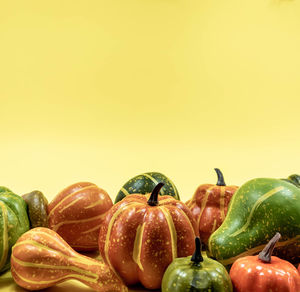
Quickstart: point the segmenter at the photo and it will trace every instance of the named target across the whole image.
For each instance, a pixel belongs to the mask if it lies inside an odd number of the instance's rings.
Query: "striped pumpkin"
[[[101,254],[104,259],[110,266],[114,270],[122,277],[126,284],[130,285],[141,282],[144,287],[150,289],[156,289],[160,288],[163,275],[169,264],[177,257],[184,257],[192,254],[195,247],[194,238],[198,234],[196,224],[190,211],[183,203],[169,196],[157,196],[163,184],[161,183],[156,186],[151,194],[142,195],[140,194],[132,194],[113,206],[108,213],[100,230],[99,239],[99,249]]]
[[[0,187],[0,273],[10,268],[10,261],[11,249],[19,237],[30,228],[27,213],[27,207],[26,203],[23,198],[15,194],[11,191],[5,187]]]
[[[29,290],[37,290],[47,288],[64,281],[71,279],[77,280],[97,291],[107,292],[128,291],[127,287],[123,284],[121,280],[111,271],[107,265],[94,259],[82,255],[76,252],[55,232],[47,228],[39,227],[30,230],[22,235],[13,247],[11,259],[11,272],[14,279],[17,284],[22,287]]]
[[[201,240],[206,247],[211,234],[221,225],[224,220],[227,213],[229,203],[233,195],[238,188],[237,186],[226,186],[222,173],[219,169],[215,169],[217,173],[218,177],[218,181],[216,185],[210,184],[204,184],[199,186],[196,190],[191,200],[187,201],[186,204],[192,212],[199,228],[199,232]]]
[[[111,208],[113,204],[107,192],[90,182],[81,182],[71,185],[63,190],[52,200],[48,206],[48,220],[49,228],[55,231],[67,241],[70,246],[76,250],[81,251],[98,250],[98,239],[99,229],[107,211]]]
[[[177,189],[173,182],[167,177],[163,174],[158,172],[148,172],[136,176],[131,179],[123,185],[123,186],[120,190],[117,195],[114,204],[120,201],[128,195],[133,194],[144,194],[151,193],[155,186],[161,182],[165,184],[160,191],[159,195],[169,195],[174,197],[175,199],[180,200],[179,194]]]

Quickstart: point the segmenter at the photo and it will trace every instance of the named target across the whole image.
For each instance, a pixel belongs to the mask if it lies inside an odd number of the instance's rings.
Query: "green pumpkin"
[[[29,230],[29,222],[27,214],[27,207],[26,203],[23,198],[15,194],[11,191],[5,187],[0,187],[0,272],[4,271],[10,267],[10,261],[11,249],[19,237],[24,233]]]
[[[123,186],[116,196],[115,203],[119,202],[128,195],[136,193],[140,194],[144,194],[151,193],[155,186],[160,182],[165,183],[159,194],[162,195],[170,195],[179,201],[180,199],[177,189],[173,183],[169,178],[162,174],[157,172],[147,172],[149,173],[144,173],[136,176],[131,179],[126,183]]]
[[[255,254],[261,251],[276,232],[281,233],[282,237],[275,250],[274,254],[292,262],[299,262],[300,252],[300,190],[296,185],[294,176],[286,180],[267,178],[259,178],[248,181],[234,194],[230,203],[226,218],[222,224],[211,236],[208,243],[209,252],[209,256],[213,257],[225,265],[232,264],[236,259],[241,257]]]
[[[201,256],[201,245],[199,237],[195,238],[196,247],[195,252],[192,256],[181,258],[176,258],[168,267],[163,277],[162,284],[162,292],[189,292],[187,291],[196,292],[208,292],[212,291],[221,292],[232,292],[232,285],[230,277],[224,266],[215,260],[209,258],[205,255]]]

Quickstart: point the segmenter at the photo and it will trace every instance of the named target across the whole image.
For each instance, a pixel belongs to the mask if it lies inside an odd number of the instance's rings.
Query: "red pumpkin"
[[[106,213],[113,205],[112,201],[106,191],[89,182],[80,182],[70,186],[61,191],[52,201],[48,206],[48,223],[50,228],[58,233],[70,246],[76,250],[81,251],[97,250],[100,225],[103,221]]]
[[[145,288],[152,289],[156,289],[160,288],[163,275],[169,264],[177,257],[184,257],[192,254],[195,248],[194,238],[198,235],[196,224],[190,211],[183,203],[169,196],[158,196],[159,191],[164,183],[159,183],[154,189],[152,194],[140,195],[142,194],[132,194],[116,204],[110,209],[100,230],[99,241],[99,249],[101,254],[104,259],[110,266],[114,270],[121,276],[127,285],[131,285],[136,283],[141,282]]]
[[[230,271],[230,275],[235,292],[267,292],[271,291],[276,292],[300,292],[300,276],[296,268],[290,263],[275,256],[271,256],[274,247],[281,236],[278,232],[270,241],[258,256],[249,256],[243,257],[235,261],[232,266]]]
[[[190,209],[197,223],[201,240],[206,246],[210,235],[221,225],[224,220],[227,213],[229,203],[233,195],[239,187],[235,186],[226,186],[223,176],[220,170],[216,168],[216,170],[218,177],[218,181],[216,185],[210,184],[204,184],[199,186],[196,190],[191,200],[187,201],[186,204]]]

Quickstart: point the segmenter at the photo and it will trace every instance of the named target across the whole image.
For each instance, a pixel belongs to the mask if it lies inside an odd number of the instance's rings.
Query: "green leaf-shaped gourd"
[[[159,183],[164,183],[163,187],[160,191],[159,195],[170,195],[176,199],[180,200],[179,194],[177,189],[172,181],[162,173],[154,172],[149,172],[138,175],[134,177],[124,184],[120,191],[119,191],[117,195],[114,203],[118,202],[128,195],[136,193],[140,194],[144,194],[151,193],[155,186]]]
[[[276,232],[280,232],[282,236],[281,240],[277,245],[274,254],[293,262],[299,261],[300,253],[300,190],[295,183],[288,180],[275,179],[269,178],[257,178],[247,182],[234,194],[230,203],[227,215],[223,223],[211,236],[208,243],[208,255],[216,259],[225,265],[231,264],[237,259],[241,257],[256,254],[261,251]]]
[[[0,273],[6,270],[10,267],[10,261],[11,249],[19,237],[24,233],[29,230],[29,222],[27,214],[27,207],[26,203],[23,198],[13,193],[12,191],[5,187],[0,187]]]
[[[207,255],[202,256],[200,239],[197,236],[195,240],[196,246],[195,253],[191,256],[187,257],[177,258],[169,265],[163,277],[162,284],[162,292],[184,292],[188,291],[199,292],[208,292],[212,291],[225,292],[232,292],[232,285],[230,277],[224,266],[218,262],[205,256]]]

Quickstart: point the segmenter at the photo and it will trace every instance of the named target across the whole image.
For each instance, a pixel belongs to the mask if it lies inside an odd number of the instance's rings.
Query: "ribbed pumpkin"
[[[258,256],[248,256],[237,259],[233,264],[230,270],[230,275],[234,287],[234,291],[239,292],[267,292],[271,291],[276,292],[300,292],[300,276],[296,268],[289,262],[272,255],[273,250],[281,235],[277,232],[276,234],[259,254]]]
[[[224,220],[227,213],[229,203],[233,195],[238,188],[237,186],[226,186],[224,180],[223,175],[220,170],[216,168],[215,170],[218,176],[218,181],[216,185],[210,184],[203,184],[198,187],[195,192],[191,200],[187,201],[186,204],[192,212],[197,223],[201,240],[204,245],[207,246],[208,240],[211,234],[221,225]]]
[[[122,277],[126,284],[130,285],[141,282],[144,287],[150,289],[156,289],[160,288],[163,275],[169,264],[177,257],[184,257],[192,254],[195,248],[194,237],[198,234],[196,224],[190,211],[183,203],[169,196],[157,196],[164,183],[159,183],[154,189],[152,194],[132,194],[113,206],[108,213],[100,230],[99,241],[99,249],[102,256],[107,263]]]
[[[23,198],[15,194],[6,187],[0,187],[0,272],[4,271],[10,267],[10,262],[11,248],[15,243],[20,236],[29,229],[29,222],[27,214],[27,207],[26,203]]]
[[[111,208],[113,204],[107,192],[90,182],[79,182],[68,187],[63,190],[52,200],[48,206],[48,220],[49,228],[55,231],[66,240],[69,245],[76,250],[81,251],[98,250],[98,243],[99,229],[107,211]]]
[[[11,260],[11,273],[16,283],[20,286],[28,290],[37,290],[47,288],[64,281],[71,279],[77,280],[92,288],[97,291],[106,292],[128,291],[127,288],[113,271],[105,264],[96,260],[82,255],[76,252],[55,232],[47,228],[40,227],[32,229],[21,236],[13,248]]]

